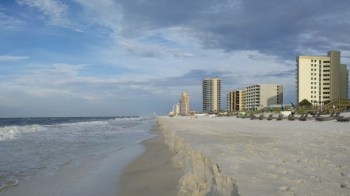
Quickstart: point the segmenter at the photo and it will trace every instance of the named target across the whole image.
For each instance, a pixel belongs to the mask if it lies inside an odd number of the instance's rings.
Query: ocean
[[[137,157],[143,153],[144,149],[140,142],[155,136],[151,130],[154,126],[155,120],[153,116],[143,117],[111,117],[37,118],[0,118],[0,195],[7,196],[25,195],[30,196],[58,195],[63,196],[74,195],[78,196],[101,195],[115,195],[118,190],[118,184],[123,168]]]

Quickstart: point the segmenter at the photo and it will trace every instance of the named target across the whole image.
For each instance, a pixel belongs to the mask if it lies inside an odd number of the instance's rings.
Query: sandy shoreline
[[[164,142],[164,138],[160,133],[160,135],[150,139],[142,142],[146,149],[144,153],[124,169],[120,184],[120,191],[117,195],[124,196],[136,196],[140,195],[151,196],[158,196],[169,195],[167,196],[177,195],[178,189],[178,183],[181,176],[183,172],[181,168],[176,168],[173,166],[171,158],[174,156],[174,153],[170,151],[168,147]]]
[[[143,142],[146,148],[145,153],[126,168],[121,180],[121,191],[119,195],[237,195],[329,195],[350,195],[350,140],[349,123],[306,121],[308,122],[290,121],[263,121],[225,117],[216,118],[166,117],[158,117],[159,136]]]
[[[210,191],[216,188],[227,184],[227,181],[218,182],[216,176],[206,175],[210,168],[203,168],[203,162],[217,163],[223,175],[234,177],[240,195],[343,195],[350,195],[350,137],[349,124],[332,121],[324,122],[308,121],[304,122],[296,121],[264,121],[245,119],[238,119],[233,117],[203,118],[177,117],[173,118],[161,116],[158,120],[167,139],[175,138],[171,143],[175,143],[177,149],[182,148],[186,151],[191,150],[190,157],[184,158],[185,162],[193,162],[198,171],[195,177],[205,172],[204,179],[213,178],[208,186]],[[184,166],[185,170],[193,166]]]

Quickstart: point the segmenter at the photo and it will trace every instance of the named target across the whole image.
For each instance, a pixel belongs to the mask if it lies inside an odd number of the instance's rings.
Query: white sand
[[[339,195],[350,195],[350,123],[343,123],[332,121],[324,122],[308,121],[304,122],[296,121],[276,121],[241,119],[233,117],[200,118],[182,117],[160,117],[158,121],[162,124],[163,129],[172,130],[176,136],[182,138],[195,150],[203,153],[213,161],[219,164],[224,175],[232,176],[237,182],[238,190],[241,195]]]

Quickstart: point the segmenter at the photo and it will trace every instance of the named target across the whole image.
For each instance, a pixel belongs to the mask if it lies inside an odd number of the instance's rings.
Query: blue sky
[[[224,103],[228,91],[259,83],[276,83],[284,85],[285,102],[295,101],[295,57],[300,54],[311,55],[326,55],[327,50],[341,50],[343,63],[350,65],[350,16],[348,0],[331,1],[327,0],[287,1],[268,0],[264,1],[250,0],[124,0],[1,0],[0,8],[0,117],[55,116],[87,116],[140,115],[154,113],[165,114],[169,112],[173,104],[177,102],[182,91],[189,91],[192,110],[201,111],[201,82],[204,77],[222,77],[222,95]]]

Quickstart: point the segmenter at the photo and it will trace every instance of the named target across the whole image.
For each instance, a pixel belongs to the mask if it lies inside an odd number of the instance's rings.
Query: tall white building
[[[189,115],[190,110],[189,106],[190,100],[189,94],[186,92],[182,92],[180,99],[180,103],[179,101],[180,107],[180,115],[185,115],[183,116]]]
[[[220,112],[221,102],[221,79],[219,78],[205,78],[202,82],[202,86],[203,110],[204,113],[215,113]]]
[[[348,99],[348,70],[346,65],[340,63],[340,51],[329,51],[326,56],[297,56],[296,60],[297,64],[296,76],[297,84],[297,101],[298,103],[305,99],[309,101],[314,104],[320,104],[325,101],[332,100],[338,98]]]
[[[245,106],[246,110],[256,110],[261,109],[265,107],[269,107],[271,105],[282,104],[283,102],[283,87],[282,85],[272,84],[255,84],[257,85],[252,85],[245,88]]]

